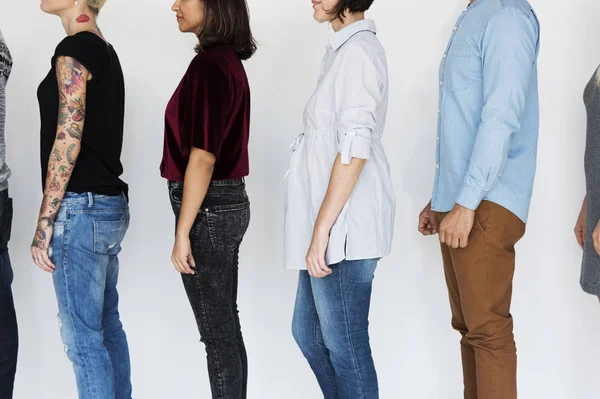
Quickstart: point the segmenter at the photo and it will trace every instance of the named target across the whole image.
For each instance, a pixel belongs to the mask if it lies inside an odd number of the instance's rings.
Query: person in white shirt
[[[374,21],[364,19],[364,12],[370,8],[374,0],[313,0],[314,16],[318,22],[330,22],[335,33],[330,39],[322,65],[317,87],[304,112],[304,132],[296,139],[287,182],[285,226],[285,268],[300,269],[298,289],[292,329],[294,337],[316,376],[325,398],[373,399],[379,397],[377,376],[369,342],[368,321],[372,283],[378,261],[390,253],[395,211],[395,198],[386,157],[381,139],[384,128],[388,101],[388,73],[385,53],[377,38]]]

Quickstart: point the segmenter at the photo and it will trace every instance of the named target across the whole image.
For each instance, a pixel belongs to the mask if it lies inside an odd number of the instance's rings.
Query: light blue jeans
[[[67,192],[55,221],[51,249],[51,258],[56,267],[53,279],[58,302],[62,341],[66,352],[73,365],[80,399],[131,399],[130,362],[127,340],[119,317],[117,284],[119,268],[118,255],[129,224],[128,202],[125,196],[107,196],[88,193],[78,194]]]
[[[292,328],[294,337],[315,375],[326,399],[375,399],[379,397],[377,376],[371,352],[368,329],[368,319],[373,279],[378,259],[346,261],[331,266],[332,274],[322,279],[310,277],[306,271],[300,271],[297,295]]]

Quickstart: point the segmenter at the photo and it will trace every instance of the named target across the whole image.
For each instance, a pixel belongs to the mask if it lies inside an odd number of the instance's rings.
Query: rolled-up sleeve
[[[493,189],[500,177],[508,156],[512,135],[519,133],[521,116],[531,87],[538,50],[539,28],[534,17],[528,15],[519,9],[508,7],[493,16],[489,22],[482,39],[483,87],[483,107],[481,119],[470,161],[469,167],[457,199],[456,203],[470,209],[476,209],[489,191]]]
[[[336,120],[336,130],[338,141],[338,150],[341,155],[341,164],[349,164],[352,158],[369,159],[371,150],[372,135],[376,125],[376,113],[381,104],[383,96],[379,82],[380,74],[372,58],[361,45],[353,45],[345,49],[340,70],[335,84]]]

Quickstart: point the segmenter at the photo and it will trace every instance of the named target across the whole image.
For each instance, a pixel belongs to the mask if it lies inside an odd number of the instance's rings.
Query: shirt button
[[[436,164],[436,169],[439,169],[439,164]]]
[[[446,52],[445,54],[444,52],[443,58],[445,59],[447,56]]]
[[[452,29],[455,31],[456,31],[458,27],[456,26]]]
[[[438,137],[440,136],[437,136],[437,140],[438,142],[440,138]]]
[[[440,81],[440,86],[444,85],[443,84],[443,81]]]

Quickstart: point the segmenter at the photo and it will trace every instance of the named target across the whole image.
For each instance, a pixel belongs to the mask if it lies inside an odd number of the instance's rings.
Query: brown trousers
[[[441,245],[446,280],[448,288],[452,315],[452,327],[462,334],[461,346],[464,382],[464,399],[517,399],[517,358],[513,330],[513,321],[510,311],[512,292],[512,283],[515,267],[515,254],[514,245],[521,239],[525,232],[525,224],[511,212],[499,205],[484,200],[476,211],[474,226],[470,235],[468,246],[463,249],[453,249],[444,244]],[[440,222],[447,214],[439,214]]]

